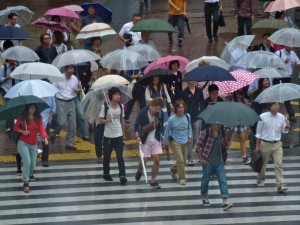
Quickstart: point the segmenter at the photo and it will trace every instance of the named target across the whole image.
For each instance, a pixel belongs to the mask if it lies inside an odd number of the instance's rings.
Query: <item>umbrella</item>
[[[16,46],[9,48],[2,53],[2,57],[6,59],[15,60],[21,62],[31,62],[36,61],[40,59],[36,53],[34,51],[27,47],[23,46]]]
[[[300,6],[300,0],[275,0],[270,3],[265,10],[265,12],[285,11],[286,10],[291,8],[295,8]]]
[[[259,75],[259,78],[280,78],[289,77],[289,73],[288,75],[285,71],[279,69],[268,67],[261,69],[254,72],[255,74]]]
[[[255,36],[256,35],[242,35],[244,36],[239,36],[230,41],[225,47],[222,52],[220,56],[220,58],[227,62],[228,63],[230,63],[230,60],[232,56],[232,52],[239,48],[243,49],[247,49],[251,44]]]
[[[108,35],[114,35],[116,34],[115,30],[111,28],[112,27],[104,23],[92,23],[88,25],[87,25],[81,29],[76,38],[77,39],[85,39],[93,37],[102,37]]]
[[[260,120],[259,116],[254,110],[242,103],[236,102],[218,102],[215,104],[210,106],[198,115],[198,119],[199,118],[203,119],[206,123],[207,124],[222,124],[222,125],[230,127],[240,125],[250,126]]]
[[[299,29],[291,28],[284,28],[282,29],[281,29],[272,34],[268,39],[272,41],[274,43],[280,45],[286,45],[292,47],[300,47],[300,31]]]
[[[215,83],[219,88],[219,94],[232,93],[246,86],[251,84],[254,80],[258,78],[259,76],[253,73],[246,71],[241,70],[237,70],[232,72],[231,73],[236,80],[237,81],[231,81],[215,82]]]
[[[229,70],[230,66],[228,63],[221,59],[215,56],[203,56],[188,63],[186,67],[183,69],[187,72],[189,72],[194,69],[198,67],[199,67],[199,63],[202,61],[206,61],[209,62],[209,65],[218,66],[225,69],[225,70]]]
[[[48,17],[57,16],[64,18],[74,19],[78,19],[80,18],[77,14],[77,13],[71,10],[63,8],[54,8],[47,10],[44,14],[44,16],[50,16]]]
[[[261,92],[254,101],[261,103],[266,103],[283,102],[300,98],[300,85],[289,83],[282,83],[280,84],[274,85]]]
[[[151,62],[161,57],[161,55],[157,52],[158,51],[151,46],[146,44],[136,44],[127,48],[127,50],[130,50],[138,53],[142,55],[147,61]]]
[[[28,8],[24,6],[11,6],[13,7],[8,7],[5,9],[0,11],[0,24],[6,24],[7,22],[7,18],[8,14],[12,13],[13,12],[17,14],[18,16],[18,24],[20,24],[22,26],[29,23],[34,13]]]
[[[177,77],[172,71],[166,69],[162,69],[158,68],[159,69],[153,69],[149,71],[149,72],[145,74],[139,82],[145,85],[149,84],[150,83],[152,78],[155,77],[159,77],[161,83],[162,81],[162,83],[174,81],[178,78]]]
[[[63,8],[74,11],[75,12],[81,12],[85,10],[80,6],[78,5],[67,5],[60,8]]]
[[[101,65],[105,68],[115,69],[118,70],[138,70],[148,65],[148,61],[140,54],[126,49],[118,49],[105,55],[100,61]]]
[[[67,65],[74,65],[87,62],[99,60],[101,59],[98,55],[93,52],[89,50],[79,49],[73,49],[75,50],[71,50],[57,56],[52,63],[52,65],[57,66],[55,67],[61,68]]]
[[[131,28],[131,31],[136,32],[140,32],[145,31],[153,33],[157,33],[161,32],[165,33],[174,32],[175,30],[175,28],[169,23],[163,20],[154,18],[152,19],[147,19],[143,20],[136,24]]]
[[[14,119],[18,117],[24,110],[26,105],[29,104],[36,104],[38,111],[41,112],[45,109],[50,107],[44,102],[44,101],[39,98],[35,96],[18,96],[20,97],[13,98],[4,104],[0,109],[0,120]]]
[[[7,98],[14,98],[20,96],[28,96],[32,95],[41,98],[48,97],[52,97],[59,91],[56,87],[49,83],[45,81],[39,80],[26,80],[21,82],[20,82],[14,86],[10,89],[9,90],[4,97]]]
[[[191,34],[191,28],[190,30],[189,20],[187,16],[184,16],[184,20],[187,27],[189,33]]]
[[[194,69],[188,73],[186,75],[183,79],[183,81],[228,81],[226,80],[236,81],[236,80],[230,72],[229,74],[229,71],[224,69],[220,67],[208,65],[206,66],[199,67],[195,69]]]
[[[53,65],[39,62],[32,62],[30,63],[26,63],[22,64],[15,69],[11,74],[10,76],[15,79],[25,80],[38,79],[42,79],[46,78],[51,82],[57,82],[62,81],[65,79],[61,72],[54,66]]]
[[[113,84],[122,85],[128,85],[129,83],[129,81],[121,76],[119,75],[106,75],[97,79],[94,83],[91,88],[92,89],[98,90],[107,88],[108,84],[115,83]]]
[[[283,28],[298,28],[296,24],[287,22],[283,20],[277,19],[263,19],[254,24],[251,29],[253,33],[260,34],[270,33],[271,34]]]
[[[141,143],[139,143],[139,154],[143,169],[143,171],[145,178],[146,183],[148,183],[148,180],[147,173],[144,161],[144,154],[141,148]]]
[[[96,15],[97,15],[102,18],[103,22],[108,23],[110,23],[112,20],[112,10],[109,8],[108,8],[102,4],[98,2],[92,3],[87,2],[82,4],[81,3],[81,7],[85,10],[80,13],[81,16],[87,16],[88,14],[88,9],[90,6],[94,6],[96,9]]]
[[[49,21],[44,18],[45,17],[41,17],[32,23],[30,24],[36,27],[44,29],[49,29],[53,31],[68,32],[70,32],[69,28],[68,28],[64,22],[60,22],[58,23],[53,21]]]
[[[151,69],[163,68],[161,69],[169,69],[169,64],[170,62],[175,60],[179,61],[180,66],[179,66],[178,70],[181,71],[183,71],[186,66],[190,61],[186,58],[181,56],[177,56],[167,55],[169,56],[162,57],[156,60],[150,64],[149,65],[144,71],[144,73],[148,73]]]
[[[276,54],[271,52],[261,50],[259,51],[249,52],[241,57],[240,57],[236,63],[236,66],[244,68],[249,68],[256,69],[268,67],[281,68],[285,68],[286,66],[285,62]]]
[[[23,29],[19,27],[9,26],[0,26],[0,40],[26,40],[31,39],[31,36]]]

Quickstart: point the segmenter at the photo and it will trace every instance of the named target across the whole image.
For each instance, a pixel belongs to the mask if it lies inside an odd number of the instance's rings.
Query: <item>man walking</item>
[[[50,35],[46,33],[40,35],[40,41],[41,45],[35,50],[36,54],[39,56],[40,60],[40,62],[51,64],[58,54],[56,48],[51,44],[50,39]]]
[[[11,26],[19,28],[22,27],[17,23],[18,19],[18,15],[16,13],[12,12],[13,13],[9,13],[7,17],[8,18],[6,26]],[[23,43],[19,40],[10,40],[13,42],[14,46],[19,46]]]
[[[234,0],[234,4],[235,8],[234,11],[237,15],[238,31],[238,36],[240,36],[244,35],[244,25],[246,25],[246,29],[247,35],[251,35],[252,34],[251,30],[252,24],[253,19],[254,21],[254,0]]]
[[[141,21],[141,15],[139,14],[134,14],[132,17],[132,21],[125,24],[124,24],[119,33],[119,39],[123,42],[124,42],[126,47],[139,43],[139,42],[141,39],[141,32],[135,32],[131,31],[131,28],[136,24]]]
[[[204,8],[205,18],[206,31],[209,43],[212,43],[214,38],[215,43],[216,42],[218,42],[218,38],[217,34],[219,26],[219,14],[221,10],[222,12],[222,1],[224,0],[205,0]],[[213,17],[213,33],[211,30],[211,17]]]

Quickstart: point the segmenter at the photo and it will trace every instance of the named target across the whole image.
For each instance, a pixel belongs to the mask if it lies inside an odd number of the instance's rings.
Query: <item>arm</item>
[[[7,81],[8,80],[7,77],[5,77],[4,65],[2,65],[0,71],[0,82],[3,83]]]
[[[168,0],[170,6],[174,8],[176,11],[180,11],[180,8],[175,5],[172,1],[173,0]]]
[[[139,130],[141,129],[139,129],[141,124],[141,113],[140,111],[137,117],[134,125],[134,129],[136,137],[136,138],[138,145],[141,141]]]
[[[183,15],[186,15],[186,0],[184,2],[182,13],[183,11]]]
[[[150,93],[149,86],[148,86],[145,91],[145,97],[146,103],[148,103],[152,101],[154,99],[150,97]]]
[[[282,133],[288,133],[289,132],[290,124],[289,120],[286,118],[285,117],[282,128]]]
[[[222,11],[223,1],[224,0],[219,0],[219,10]]]
[[[105,108],[104,103],[101,108],[100,115],[99,114],[100,122],[101,124],[105,124],[113,121],[112,120],[112,119],[103,118],[105,117]]]
[[[23,131],[20,127],[21,122],[21,118],[19,117],[18,117],[16,123],[14,124],[13,131],[18,132],[22,134],[23,134]]]
[[[234,0],[234,12],[236,15],[238,11],[238,7],[237,0]]]
[[[163,85],[163,90],[166,97],[167,103],[170,104],[170,108],[172,104],[171,101],[167,88],[165,84],[161,84]]]
[[[164,143],[166,146],[169,142],[169,137],[171,129],[172,123],[172,119],[169,119],[167,126],[165,130],[164,137]]]
[[[67,32],[63,32],[64,37],[64,41],[67,42],[68,40],[68,36]]]

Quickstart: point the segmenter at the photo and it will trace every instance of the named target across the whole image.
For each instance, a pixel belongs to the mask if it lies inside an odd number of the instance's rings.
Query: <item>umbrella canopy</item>
[[[81,29],[76,38],[77,39],[85,39],[93,37],[101,37],[109,35],[114,35],[116,34],[115,30],[111,28],[112,27],[104,23],[92,23],[88,25],[87,25]]]
[[[203,56],[188,63],[186,67],[183,69],[187,72],[189,72],[194,69],[198,67],[199,67],[199,63],[202,61],[206,61],[209,62],[209,65],[218,66],[227,70],[229,70],[230,66],[228,63],[221,59],[215,56]]]
[[[138,53],[142,55],[147,61],[151,62],[155,60],[156,60],[161,57],[161,56],[158,51],[151,46],[146,44],[136,44],[127,48],[127,49]]]
[[[45,29],[51,29],[52,31],[69,32],[71,32],[70,31],[64,22],[60,22],[58,23],[53,21],[49,21],[44,18],[45,17],[41,17],[39,18],[30,25],[34,25],[32,26],[40,28]]]
[[[81,16],[87,16],[88,14],[88,9],[90,6],[94,6],[96,10],[96,15],[102,18],[103,22],[108,23],[110,23],[112,20],[112,10],[109,8],[108,8],[102,4],[98,2],[93,3],[87,2],[82,4],[81,3],[81,7],[85,10],[80,13]]]
[[[30,63],[26,63],[22,64],[15,69],[11,74],[10,76],[15,79],[25,80],[38,79],[42,79],[46,78],[51,82],[57,82],[62,81],[65,79],[62,73],[54,66],[53,65],[39,62],[32,62]]]
[[[39,80],[26,80],[21,82],[20,82],[14,86],[10,89],[9,90],[4,97],[7,98],[14,98],[20,96],[30,96],[32,95],[41,98],[48,97],[52,97],[59,91],[56,87],[49,83],[45,81]]]
[[[282,83],[280,84],[274,85],[261,92],[254,101],[261,103],[283,102],[300,98],[300,85],[289,83]]]
[[[99,78],[95,81],[91,88],[91,89],[98,90],[106,89],[108,85],[109,87],[111,83],[118,85],[128,85],[129,83],[129,81],[121,76],[119,75],[114,75],[110,74],[112,75],[106,75]]]
[[[71,50],[57,56],[52,63],[52,65],[57,66],[55,67],[61,68],[67,65],[74,65],[87,62],[99,60],[101,59],[98,55],[93,52],[89,50],[79,49],[73,49],[75,50]]]
[[[259,51],[249,52],[238,59],[237,63],[235,64],[239,67],[246,68],[258,69],[268,67],[281,68],[285,68],[286,66],[285,62],[281,59],[281,57],[274,53],[266,51],[261,50]]]
[[[264,68],[263,68],[254,72],[255,74],[259,75],[259,78],[280,78],[289,77],[289,73],[288,75],[285,71],[279,69],[268,67]]]
[[[31,39],[31,36],[23,29],[19,27],[9,26],[0,26],[0,40],[26,40]]]
[[[253,33],[260,34],[262,35],[266,33],[270,33],[271,34],[283,28],[298,28],[296,24],[287,22],[283,20],[277,19],[264,19],[257,22],[253,25],[251,29]]]
[[[274,0],[276,1],[272,1],[265,10],[265,12],[271,12],[280,11],[284,11],[291,8],[295,8],[300,6],[300,0]]]
[[[27,47],[23,46],[16,46],[9,48],[3,52],[1,56],[6,59],[15,60],[21,62],[31,62],[36,61],[40,59],[36,53],[34,51]]]
[[[119,70],[138,70],[148,65],[148,61],[140,54],[126,49],[118,49],[105,55],[100,61],[101,65],[105,68],[107,68]]]
[[[22,26],[29,23],[32,18],[32,17],[34,13],[28,8],[24,6],[10,6],[12,7],[8,7],[5,9],[0,11],[0,24],[6,24],[7,22],[7,18],[8,14],[12,13],[13,12],[17,14],[18,16],[18,24],[20,24]]]
[[[67,5],[60,8],[64,8],[75,12],[81,12],[85,10],[80,6],[78,5]]]
[[[188,73],[186,75],[183,79],[183,81],[226,81],[230,80],[232,81],[236,81],[236,80],[230,72],[229,74],[229,71],[224,69],[220,67],[208,65],[206,66],[199,67],[195,69],[194,69]]]
[[[143,20],[136,24],[131,28],[131,31],[135,32],[139,32],[146,31],[152,33],[165,33],[174,32],[175,30],[175,28],[169,23],[163,20],[154,18],[152,19],[147,19]]]
[[[243,49],[247,49],[251,44],[255,36],[256,35],[242,35],[244,36],[239,36],[230,41],[225,47],[222,52],[220,56],[220,58],[227,62],[228,63],[230,63],[230,60],[232,56],[232,52],[239,48]]]
[[[272,41],[274,43],[280,45],[286,45],[292,47],[300,47],[300,31],[299,29],[291,28],[284,28],[282,29],[281,29],[272,34],[268,39]]]
[[[183,71],[186,66],[186,65],[191,61],[186,58],[181,56],[177,56],[170,55],[163,57],[162,57],[149,64],[149,65],[144,71],[144,73],[148,73],[150,70],[159,68],[164,69],[169,69],[169,63],[172,61],[177,60],[179,63],[180,64],[178,69],[179,71]]]
[[[148,85],[151,81],[153,77],[159,77],[159,81],[163,83],[168,82],[174,81],[178,78],[177,77],[173,72],[169,70],[163,69],[157,68],[159,69],[153,69],[149,71],[149,72],[145,74],[139,82],[145,85]]]
[[[241,70],[238,70],[236,71],[231,72],[231,73],[236,80],[237,81],[231,81],[215,82],[215,83],[219,88],[219,94],[232,93],[246,86],[251,84],[254,80],[258,78],[259,76],[253,73],[246,71]]]
[[[35,96],[18,96],[20,97],[13,98],[0,107],[0,120],[14,119],[18,117],[24,110],[26,105],[29,104],[36,104],[38,111],[41,112],[45,109],[50,107],[44,101],[39,98]]]
[[[77,13],[71,10],[64,8],[54,8],[47,10],[44,14],[44,16],[50,16],[48,17],[57,16],[64,18],[74,19],[78,19],[80,18],[77,14]]]
[[[206,124],[219,124],[230,127],[240,125],[250,126],[260,120],[259,116],[254,110],[242,103],[236,102],[218,102],[215,104],[210,106],[198,115],[198,118],[200,118],[204,120]]]

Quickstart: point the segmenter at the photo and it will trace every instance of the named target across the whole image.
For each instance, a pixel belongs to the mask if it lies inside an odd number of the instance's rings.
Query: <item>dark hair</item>
[[[9,13],[7,17],[9,19],[13,19],[14,16],[18,16],[16,13],[12,12],[13,13]]]
[[[94,41],[99,40],[100,40],[102,44],[102,40],[101,37],[92,37],[91,39],[91,43],[92,45]]]
[[[25,108],[21,115],[22,120],[25,120],[28,124],[30,120],[29,117],[29,110],[30,106],[33,106],[31,105],[35,106],[35,110],[36,109],[33,115],[34,119],[34,121],[38,124],[39,124],[41,120],[39,119],[41,119],[40,112],[39,112],[37,107],[36,104],[27,104],[26,103]]]
[[[181,99],[177,99],[179,100],[176,100],[174,107],[174,111],[176,115],[177,111],[177,109],[181,106],[179,105],[183,105],[185,109],[186,112],[187,107],[186,103]]]
[[[51,83],[49,79],[48,78],[44,78],[40,80],[50,83]]]
[[[160,106],[162,109],[164,106],[164,100],[161,98],[155,98],[150,102],[150,106],[156,107],[154,106]]]
[[[265,38],[267,36],[271,36],[271,34],[269,33],[264,33],[262,36],[262,38]]]
[[[217,85],[216,84],[212,84],[208,86],[208,92],[211,93],[213,91],[219,91],[219,89]]]
[[[154,78],[157,77],[159,78],[159,76],[154,76],[156,77],[152,77],[151,80],[150,84],[148,86],[151,93],[155,93],[157,91],[154,89],[153,82]],[[160,83],[160,78],[159,81],[157,85],[158,88],[157,88],[159,92],[161,90],[163,86],[161,82]]]
[[[267,78],[260,78],[258,81],[258,90],[261,91],[262,89],[263,82],[265,79],[270,80]]]
[[[55,21],[53,20],[58,19],[59,21],[60,22],[61,22],[61,18],[59,16],[55,15],[51,17],[51,21]]]
[[[53,35],[55,38],[55,43],[60,44],[62,44],[64,40],[64,36],[62,32],[59,31],[55,31],[54,30]]]
[[[66,71],[71,68],[74,69],[75,72],[75,66],[73,65],[67,65],[65,66],[64,67],[64,71]]]
[[[180,65],[180,64],[178,60],[173,60],[169,62],[169,67],[168,65],[169,69],[170,71],[172,66],[172,65],[177,64],[178,64],[178,68]]]
[[[267,107],[269,110],[270,112],[270,109],[273,104],[277,104],[279,102],[273,102],[271,103],[266,103]]]
[[[279,19],[283,16],[281,15],[285,15],[286,14],[282,11],[277,11],[275,14],[275,19]]]
[[[43,41],[45,35],[46,37],[46,35],[50,37],[51,36],[47,33],[44,33],[40,35],[40,39],[39,37],[41,44]]]
[[[135,17],[141,17],[141,14],[137,13],[136,13],[132,15],[132,19]]]
[[[119,93],[121,96],[121,92],[120,89],[116,87],[113,87],[108,90],[108,95],[110,102],[112,99],[114,94],[115,95],[117,93]]]
[[[4,51],[9,48],[14,46],[13,42],[10,40],[5,40],[3,43],[3,49]]]

